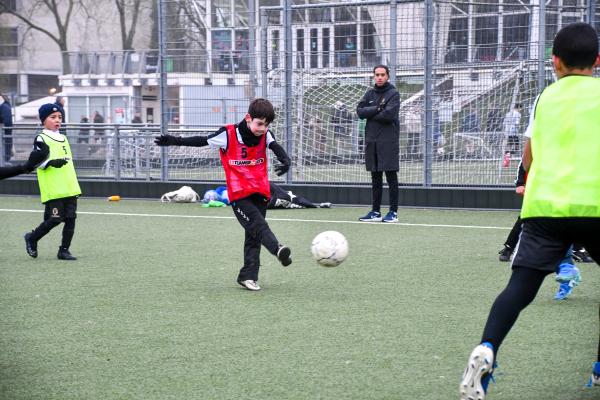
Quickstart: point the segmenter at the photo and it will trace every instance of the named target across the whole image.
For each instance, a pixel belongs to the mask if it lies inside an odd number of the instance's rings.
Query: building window
[[[0,58],[18,58],[18,28],[14,27],[15,28],[0,28]]]
[[[17,4],[16,6],[17,1],[15,0],[2,0],[2,11],[16,11],[17,9]]]

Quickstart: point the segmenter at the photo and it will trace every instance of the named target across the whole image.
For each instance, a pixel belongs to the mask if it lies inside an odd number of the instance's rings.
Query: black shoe
[[[511,248],[505,245],[505,247],[499,251],[499,261],[504,262],[509,262],[513,251]]]
[[[291,264],[292,260],[290,256],[291,254],[291,249],[288,247],[281,245],[280,245],[278,250],[277,253],[277,257],[283,266],[287,266]]]
[[[64,248],[60,247],[57,256],[57,258],[61,260],[68,260],[72,261],[73,260],[77,260],[77,258],[70,253],[69,250]]]
[[[575,261],[580,262],[586,263],[590,263],[595,262],[584,248],[579,248],[581,249],[575,250],[573,251],[572,256]]]
[[[33,258],[37,258],[38,254],[37,249],[37,242],[31,240],[32,232],[31,232],[24,234],[24,238],[26,246],[26,251],[29,256]]]

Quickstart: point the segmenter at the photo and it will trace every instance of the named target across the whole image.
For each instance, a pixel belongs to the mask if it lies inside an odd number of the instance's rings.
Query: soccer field
[[[37,197],[0,197],[0,322],[0,399],[386,399],[439,400],[458,399],[458,384],[470,352],[478,343],[491,303],[510,277],[509,264],[499,262],[496,255],[516,218],[517,212],[491,211],[400,209],[400,224],[358,223],[356,218],[367,209],[347,208],[269,211],[268,222],[280,241],[292,248],[293,264],[285,268],[263,249],[260,281],[262,292],[245,291],[234,282],[242,262],[243,232],[230,209],[202,208],[197,204],[164,204],[157,201],[123,201],[113,204],[99,199],[81,199],[72,251],[80,260],[71,263],[55,259],[62,227],[58,227],[39,243],[39,257],[33,260],[25,252],[23,234],[43,221],[43,208]],[[597,350],[600,269],[593,264],[579,264],[584,279],[566,302],[552,300],[557,284],[549,277],[532,305],[524,311],[498,354],[497,384],[490,386],[489,399],[568,400],[600,399],[600,389],[585,388]],[[340,230],[351,245],[349,258],[337,268],[322,268],[310,258],[311,239],[323,230]]]

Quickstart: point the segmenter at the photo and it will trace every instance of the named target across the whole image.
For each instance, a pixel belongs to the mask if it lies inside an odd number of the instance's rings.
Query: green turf
[[[195,204],[167,204],[145,201],[110,203],[96,199],[81,199],[72,251],[80,260],[70,263],[55,259],[61,232],[58,228],[40,242],[38,260],[25,255],[22,234],[42,221],[42,207],[36,198],[0,197],[0,208],[30,210],[36,213],[1,211],[0,252],[0,399],[402,399],[445,400],[458,398],[458,383],[470,351],[478,342],[491,303],[509,278],[508,264],[497,262],[497,253],[517,214],[513,212],[487,212],[402,209],[399,218],[405,223],[501,227],[506,229],[473,229],[457,227],[349,223],[368,210],[352,208],[269,211],[269,222],[279,239],[292,247],[294,264],[283,269],[272,256],[263,252],[260,281],[262,292],[243,291],[234,281],[241,265],[243,232],[229,209],[204,209]],[[599,269],[591,264],[580,264],[584,281],[564,303],[551,300],[557,285],[549,278],[534,303],[523,314],[501,349],[496,386],[491,388],[489,399],[578,400],[599,399],[598,389],[584,389],[597,350]],[[310,241],[319,231],[334,229],[345,234],[350,244],[350,258],[338,268],[322,268],[309,258]],[[97,214],[108,213],[150,214],[146,216]],[[202,218],[176,218],[157,215],[197,216]]]

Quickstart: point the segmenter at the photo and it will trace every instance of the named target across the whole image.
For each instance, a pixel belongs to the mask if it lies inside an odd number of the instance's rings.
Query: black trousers
[[[600,218],[538,218],[523,221],[523,227],[518,247],[513,262],[513,271],[506,288],[498,295],[491,308],[482,337],[482,342],[490,342],[493,346],[496,353],[521,313],[534,299],[546,276],[554,272],[555,267],[564,256],[568,248],[575,242],[580,243],[584,246],[596,263],[600,264]]]
[[[13,145],[12,130],[5,129],[4,132],[4,153],[5,151],[4,157],[5,155],[4,161],[7,162],[12,158],[12,149]]]
[[[515,249],[519,239],[519,234],[520,236],[522,226],[522,222],[519,215],[516,221],[511,230],[504,244],[513,250]]]
[[[260,264],[260,258],[261,244],[272,254],[276,255],[278,250],[279,242],[271,230],[265,219],[269,200],[260,194],[254,194],[232,202],[231,205],[235,215],[239,222],[245,230],[244,253],[244,264],[239,273],[238,277],[238,281],[249,280],[258,280],[258,276]]]
[[[383,182],[383,171],[371,171],[372,183],[372,211],[380,211],[382,198]],[[389,189],[389,195],[390,211],[397,212],[398,208],[399,191],[398,186],[398,179],[396,171],[385,171],[386,179]]]
[[[64,222],[61,245],[62,248],[67,249],[70,247],[72,239],[74,235],[77,205],[77,197],[70,197],[66,198],[58,199],[47,201],[45,205],[44,221],[32,232],[31,238],[35,243],[47,234],[55,227]]]

